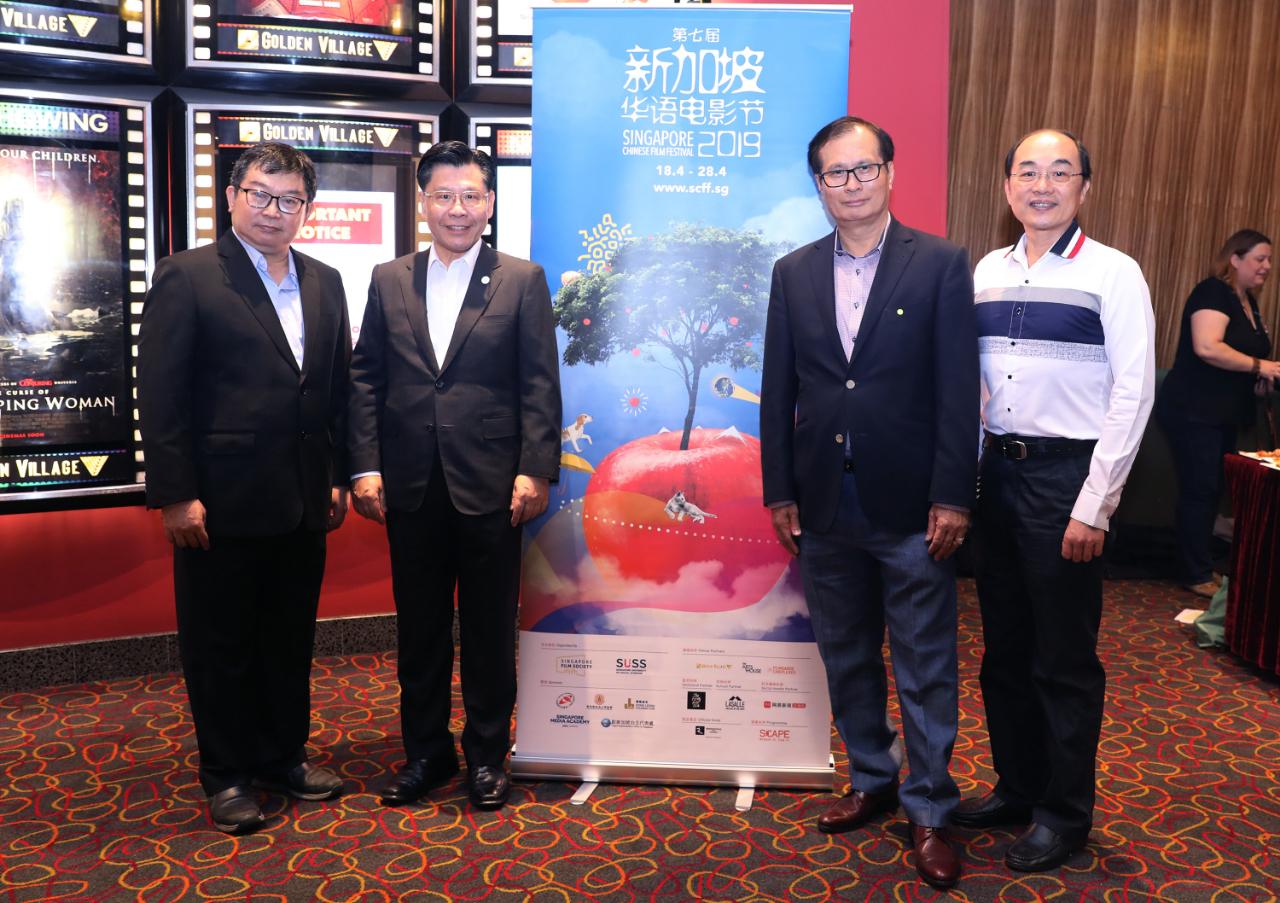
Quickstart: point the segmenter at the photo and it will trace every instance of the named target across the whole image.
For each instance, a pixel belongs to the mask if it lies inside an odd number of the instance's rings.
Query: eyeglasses
[[[845,187],[851,173],[858,183],[867,183],[875,180],[879,177],[881,170],[889,163],[864,163],[851,168],[843,169],[836,169],[821,173],[819,177],[824,185],[829,188]]]
[[[1011,180],[1027,186],[1038,182],[1042,176],[1048,178],[1053,184],[1066,184],[1074,177],[1084,175],[1079,172],[1072,172],[1061,169],[1056,169],[1042,172],[1035,170],[1022,170],[1008,175]]]
[[[434,207],[446,210],[452,208],[457,200],[461,200],[463,206],[468,209],[475,209],[481,207],[486,201],[488,197],[488,192],[472,191],[464,191],[460,193],[451,191],[438,191],[425,194],[427,198]]]
[[[285,215],[294,215],[301,211],[306,205],[305,199],[289,195],[274,195],[262,190],[246,188],[242,185],[236,185],[236,189],[246,196],[246,201],[251,208],[260,209],[267,209],[274,199],[280,212]]]

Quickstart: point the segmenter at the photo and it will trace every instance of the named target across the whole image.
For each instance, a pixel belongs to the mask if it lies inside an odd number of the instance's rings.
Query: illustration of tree
[[[786,249],[767,241],[757,232],[679,223],[665,233],[635,238],[623,244],[604,268],[569,279],[557,293],[554,304],[557,322],[569,338],[563,356],[566,365],[604,363],[618,353],[641,353],[645,359],[679,375],[689,393],[680,448],[688,449],[701,377],[707,366],[719,363],[738,369],[761,369],[760,341],[766,316],[772,264]]]

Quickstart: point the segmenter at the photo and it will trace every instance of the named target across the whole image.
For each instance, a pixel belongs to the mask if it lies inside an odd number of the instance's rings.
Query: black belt
[[[983,443],[984,448],[995,448],[1006,458],[1020,460],[1035,456],[1045,456],[1068,457],[1091,454],[1096,444],[1096,439],[1075,439],[1048,437],[1034,437],[1011,434],[998,435],[985,432]]]

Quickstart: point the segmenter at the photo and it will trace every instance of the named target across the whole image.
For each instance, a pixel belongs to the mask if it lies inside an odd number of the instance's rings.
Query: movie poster
[[[130,299],[145,290],[146,216],[144,196],[133,187],[145,185],[141,152],[122,153],[122,144],[144,144],[142,128],[122,127],[122,111],[105,108],[0,101],[0,236],[0,495],[135,483],[130,378]],[[126,111],[141,120],[141,109]]]
[[[299,250],[337,269],[342,276],[354,343],[358,339],[373,266],[414,249],[413,239],[418,230],[414,176],[418,154],[434,141],[435,117],[412,119],[380,114],[357,118],[311,108],[288,111],[277,108],[208,109],[194,105],[190,110],[192,148],[213,148],[214,153],[196,149],[194,156],[189,242],[195,246],[213,241],[231,225],[223,193],[243,149],[261,141],[282,141],[308,153],[317,170],[317,197],[295,243]]]
[[[191,65],[230,65],[283,70],[301,68],[345,75],[363,71],[371,75],[436,80],[435,61],[438,41],[433,4],[403,0],[219,0],[215,3],[198,3],[188,0],[192,18]]]
[[[540,69],[533,87],[533,256],[549,274],[561,354],[564,413],[560,478],[546,514],[528,527],[522,589],[517,774],[829,787],[830,713],[826,684],[794,560],[777,541],[762,496],[758,407],[765,321],[773,262],[800,244],[829,232],[805,160],[809,135],[847,109],[849,10],[711,5],[535,9],[535,47]]]
[[[151,5],[137,0],[0,0],[0,49],[79,59],[106,60],[143,64],[150,63]]]

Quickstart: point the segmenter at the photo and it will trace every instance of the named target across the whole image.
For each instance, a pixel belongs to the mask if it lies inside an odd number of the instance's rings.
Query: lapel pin
[[[486,275],[481,278],[480,282],[483,285],[487,285],[490,281],[490,276]]]
[[[904,314],[904,310],[901,308],[897,308],[896,312],[898,316],[902,316]]]

